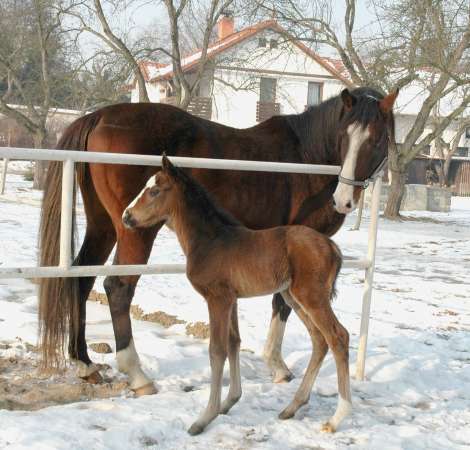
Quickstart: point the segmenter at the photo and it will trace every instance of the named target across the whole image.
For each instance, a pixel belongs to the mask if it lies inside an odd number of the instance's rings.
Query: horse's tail
[[[330,244],[332,248],[333,252],[333,262],[334,272],[330,276],[329,284],[331,285],[331,301],[335,298],[337,294],[336,287],[336,282],[340,271],[342,266],[343,258],[342,253],[338,246],[330,239]]]
[[[79,278],[42,278],[39,284],[39,343],[41,351],[43,368],[60,368],[65,363],[64,348],[67,341],[67,332],[70,337],[69,348],[76,348],[78,336],[79,322]],[[49,164],[42,203],[39,237],[40,266],[55,266],[59,265],[60,240],[62,163],[54,161]],[[99,119],[99,113],[92,113],[76,120],[67,128],[57,145],[56,149],[73,150],[86,150],[88,135],[95,127]],[[74,254],[74,245],[76,230],[75,215],[76,180],[74,179],[74,192],[72,226],[72,254]],[[86,163],[77,163],[75,166],[78,179],[82,178],[86,167]]]

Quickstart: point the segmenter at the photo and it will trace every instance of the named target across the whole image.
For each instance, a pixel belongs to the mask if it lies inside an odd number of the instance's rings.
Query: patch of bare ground
[[[36,348],[30,344],[19,340],[12,342],[2,342],[0,348],[0,409],[34,411],[45,407],[88,400],[109,398],[121,395],[127,390],[127,382],[109,380],[105,383],[92,385],[77,378],[74,367],[57,374],[45,374],[39,370],[38,357]]]
[[[210,330],[209,325],[204,322],[196,322],[194,323],[190,323],[186,325],[186,334],[189,335],[202,339],[208,339],[210,334]]]
[[[176,324],[184,324],[186,321],[179,319],[174,315],[170,315],[162,311],[158,311],[150,313],[144,313],[140,307],[136,305],[131,305],[131,313],[133,318],[138,320],[142,320],[150,322],[161,324],[164,328],[168,328]]]
[[[157,323],[165,328],[168,328],[176,324],[186,324],[186,335],[202,339],[206,339],[209,338],[210,329],[208,324],[204,322],[187,323],[186,321],[178,318],[177,316],[168,314],[163,311],[158,311],[150,313],[146,313],[137,305],[131,305],[131,311],[132,317],[137,320],[148,321],[148,322]],[[105,293],[100,293],[94,290],[92,290],[88,299],[104,305],[108,305],[107,297]]]

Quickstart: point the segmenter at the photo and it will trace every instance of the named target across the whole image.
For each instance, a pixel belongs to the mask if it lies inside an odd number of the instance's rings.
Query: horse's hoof
[[[292,412],[289,408],[285,408],[278,416],[278,418],[282,420],[286,420],[291,418],[294,417],[295,413],[296,412]]]
[[[90,384],[101,384],[104,382],[103,378],[99,372],[100,371],[96,371],[87,376],[81,377],[84,381]]]
[[[140,397],[146,395],[150,395],[157,394],[158,392],[153,382],[150,383],[139,388],[133,390],[135,394],[136,397]]]
[[[321,426],[321,431],[327,433],[334,433],[336,430],[334,426],[329,422],[326,423]]]
[[[195,423],[191,425],[191,426],[188,430],[188,434],[192,435],[193,436],[197,435],[203,432],[204,428],[203,426],[196,423]]]
[[[288,371],[287,373],[276,374],[273,378],[273,382],[276,383],[287,383],[294,379],[294,374],[293,376],[292,372]]]

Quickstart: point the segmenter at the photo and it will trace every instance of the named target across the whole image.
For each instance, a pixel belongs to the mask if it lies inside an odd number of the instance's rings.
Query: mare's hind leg
[[[219,414],[221,407],[221,395],[223,371],[228,349],[230,321],[233,305],[236,299],[230,296],[222,295],[208,297],[207,295],[206,300],[208,304],[210,324],[210,339],[209,350],[211,370],[211,385],[209,401],[206,408],[195,422],[191,426],[188,431],[189,434],[194,435],[201,433],[208,424]]]
[[[133,341],[130,314],[130,306],[139,276],[110,276],[105,279],[104,284],[109,303],[116,342],[116,357],[119,370],[128,375],[130,388],[135,391],[137,395],[155,394],[157,391],[151,379],[146,376],[141,367],[138,355]],[[148,229],[140,229],[133,231],[126,230],[122,228],[119,231],[116,253],[114,263],[119,265],[128,264],[145,264],[149,257],[153,242],[159,227]]]
[[[86,302],[90,292],[94,284],[96,277],[81,277],[79,280],[79,293],[80,297],[79,312],[79,329],[76,331],[72,329],[70,331],[71,338],[69,340],[69,354],[70,358],[76,360],[78,367],[78,375],[91,383],[96,383],[101,381],[97,366],[93,364],[88,355],[85,336],[86,316]],[[115,237],[113,228],[108,232],[97,232],[93,230],[87,229],[83,244],[77,257],[74,262],[74,265],[101,265],[105,263],[115,243]],[[77,335],[77,342],[76,346],[72,344],[74,335]]]
[[[292,401],[279,415],[279,419],[288,419],[294,416],[298,409],[309,401],[311,391],[316,378],[325,356],[328,350],[328,346],[323,336],[318,329],[312,322],[310,318],[300,306],[299,306],[286,290],[282,295],[286,301],[295,311],[306,327],[310,335],[312,343],[312,355],[305,374],[301,383]]]
[[[293,375],[285,363],[282,356],[282,344],[287,320],[289,315],[290,315],[291,309],[285,302],[280,294],[275,294],[273,297],[272,304],[273,312],[268,335],[264,349],[263,358],[270,369],[273,377],[273,382],[277,383],[284,382],[288,382],[293,379]]]
[[[101,265],[105,263],[116,241],[116,234],[111,219],[99,200],[89,177],[89,171],[86,167],[83,178],[79,180],[87,221],[87,226],[85,236],[82,245],[73,265]],[[79,277],[79,330],[70,329],[69,348],[69,356],[77,362],[79,376],[92,383],[101,381],[97,366],[93,364],[88,355],[85,336],[86,318],[86,302],[96,277]],[[73,343],[76,335],[77,337],[76,347]]]
[[[228,345],[228,356],[230,368],[230,385],[227,397],[223,402],[220,411],[221,414],[227,414],[230,409],[238,402],[242,394],[240,368],[239,352],[241,339],[240,341],[238,322],[238,313],[237,302],[235,302],[232,309]]]

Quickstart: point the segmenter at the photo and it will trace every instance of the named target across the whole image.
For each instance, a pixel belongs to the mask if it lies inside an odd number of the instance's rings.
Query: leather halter
[[[362,181],[358,181],[349,179],[344,177],[339,174],[338,177],[338,182],[348,185],[361,187],[364,191],[368,187],[371,182],[374,182],[379,175],[386,164],[388,160],[388,156],[385,157],[375,170],[373,172],[370,177]],[[376,101],[380,101],[379,99],[371,95],[367,94],[364,96]],[[390,143],[390,135],[388,135],[388,140]]]
[[[341,183],[353,186],[360,186],[364,191],[368,187],[370,183],[375,181],[377,177],[381,174],[382,170],[388,161],[388,157],[386,156],[374,171],[371,176],[366,179],[362,181],[358,181],[349,179],[344,177],[339,174],[338,177],[338,181]]]

